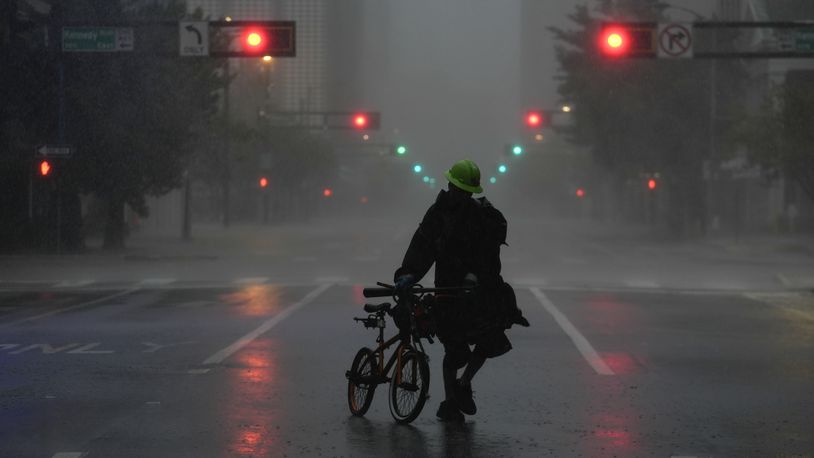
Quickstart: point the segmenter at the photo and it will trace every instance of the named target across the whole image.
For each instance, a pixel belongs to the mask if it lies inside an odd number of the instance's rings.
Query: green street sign
[[[133,29],[128,27],[63,27],[62,34],[62,48],[63,52],[108,52],[131,51],[134,49],[134,40]]]
[[[795,49],[799,51],[814,51],[814,32],[810,31],[799,31],[794,35],[795,39]]]

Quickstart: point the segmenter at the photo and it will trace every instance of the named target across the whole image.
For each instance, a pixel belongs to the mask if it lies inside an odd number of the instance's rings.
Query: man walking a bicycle
[[[443,421],[464,421],[463,414],[474,415],[477,411],[472,394],[471,381],[487,359],[503,355],[512,348],[504,330],[514,324],[529,325],[517,307],[511,287],[501,278],[500,245],[505,244],[507,224],[502,214],[485,198],[473,199],[472,194],[483,192],[480,182],[480,171],[474,162],[468,159],[457,162],[444,174],[448,181],[448,189],[440,191],[435,203],[431,205],[413,236],[401,266],[394,275],[397,290],[403,290],[418,282],[435,263],[435,287],[475,286],[474,292],[464,297],[438,295],[433,310],[438,336],[444,346],[443,375],[445,398],[438,408],[437,417]],[[464,372],[458,377],[460,368]]]

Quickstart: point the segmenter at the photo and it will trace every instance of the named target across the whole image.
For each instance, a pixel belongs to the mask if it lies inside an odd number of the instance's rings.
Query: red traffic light
[[[647,185],[649,190],[655,190],[657,186],[657,181],[654,179],[649,179]]]
[[[39,169],[41,176],[45,177],[49,175],[52,169],[52,167],[48,160],[42,160],[39,165]]]
[[[366,128],[369,124],[369,117],[365,114],[355,114],[353,117],[353,126],[358,129],[362,129]]]
[[[576,191],[576,196],[579,198],[581,198],[585,196],[585,192],[582,188],[578,188]]]
[[[269,46],[269,41],[268,36],[265,30],[257,27],[247,27],[243,33],[242,38],[243,47],[244,51],[258,54],[266,50]]]
[[[333,192],[331,188],[325,188],[323,191],[323,196],[326,197],[331,197],[333,194]]]
[[[266,188],[268,185],[268,179],[265,177],[261,177],[259,181],[259,184],[261,188]]]
[[[616,57],[626,55],[630,46],[630,37],[628,31],[624,27],[616,26],[609,26],[604,28],[603,28],[600,34],[600,48],[603,54]]]
[[[543,120],[543,115],[539,112],[533,111],[527,113],[526,118],[526,124],[530,127],[536,128],[542,126]]]
[[[598,46],[601,54],[607,57],[617,58],[626,57],[656,57],[655,39],[656,31],[653,25],[633,23],[625,24],[608,24],[603,26],[600,31],[598,39]]]

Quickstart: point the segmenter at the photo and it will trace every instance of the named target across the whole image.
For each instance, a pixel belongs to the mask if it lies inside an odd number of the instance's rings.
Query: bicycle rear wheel
[[[372,380],[375,376],[377,368],[377,361],[376,354],[368,348],[364,347],[359,350],[354,358],[350,369],[347,373],[348,383],[348,403],[351,413],[356,416],[363,416],[370,407],[376,386],[376,383]]]
[[[410,423],[418,417],[426,401],[430,380],[429,366],[425,354],[411,350],[404,353],[401,358],[401,364],[396,365],[390,384],[389,396],[390,400],[390,410],[393,417],[398,423]]]

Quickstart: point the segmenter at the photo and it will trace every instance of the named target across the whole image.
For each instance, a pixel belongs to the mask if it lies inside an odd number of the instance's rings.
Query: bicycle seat
[[[364,311],[370,313],[376,313],[382,311],[387,312],[390,310],[391,304],[389,303],[384,303],[380,304],[364,304]]]

